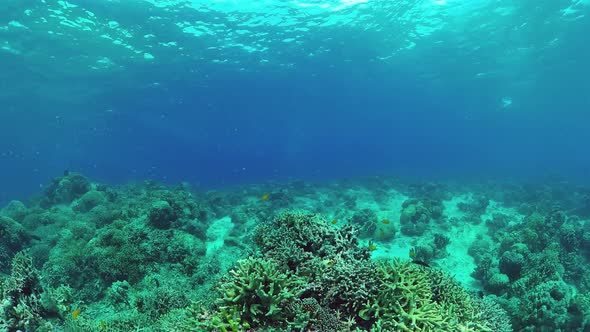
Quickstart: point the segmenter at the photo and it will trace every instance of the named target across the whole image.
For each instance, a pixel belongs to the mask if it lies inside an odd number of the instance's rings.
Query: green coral
[[[422,235],[428,228],[429,222],[432,220],[437,220],[442,217],[443,206],[441,200],[429,199],[423,198],[425,199],[407,199],[402,205],[402,210],[400,216],[401,232],[406,235]]]
[[[40,326],[42,309],[40,302],[40,298],[41,288],[39,282],[38,272],[33,265],[32,257],[26,251],[21,251],[16,254],[12,260],[11,275],[0,283],[0,289],[2,296],[0,307],[0,324],[13,329],[35,330]]]
[[[409,262],[396,261],[379,262],[377,270],[377,279],[379,283],[375,296],[365,304],[364,308],[359,311],[359,316],[373,325],[380,321],[383,329],[392,329],[398,331],[439,331],[444,330],[451,331],[454,327],[454,322],[450,320],[442,306],[432,300],[433,295],[428,274],[421,268]]]
[[[366,321],[370,331],[483,331],[508,332],[512,331],[506,313],[492,300],[485,301],[474,298],[456,281],[441,271],[422,267],[411,263],[396,260],[378,262],[377,271],[378,287],[374,295],[359,312],[359,316]]]
[[[220,291],[222,295],[217,304],[221,310],[221,314],[228,323],[237,321],[236,312],[242,322],[254,326],[260,325],[266,322],[284,322],[293,317],[288,311],[287,306],[304,292],[305,280],[289,273],[280,270],[278,265],[273,261],[252,257],[238,262],[237,268],[231,271],[229,279],[221,284]]]
[[[54,179],[50,185],[45,189],[45,196],[40,202],[40,206],[44,208],[48,208],[54,205],[61,204],[69,204],[76,199],[77,199],[92,189],[92,184],[83,176],[77,173],[70,173],[68,172],[62,177]]]
[[[370,260],[370,252],[365,248],[360,248],[353,229],[346,227],[339,228],[331,227],[326,219],[316,214],[301,212],[285,212],[256,228],[254,239],[263,256],[245,259],[224,279],[219,288],[220,297],[211,309],[192,316],[192,325],[203,329],[227,331],[259,330],[308,331],[491,331],[491,326],[481,314],[480,308],[467,291],[451,278],[440,271],[422,267],[411,262],[391,261],[374,262]]]

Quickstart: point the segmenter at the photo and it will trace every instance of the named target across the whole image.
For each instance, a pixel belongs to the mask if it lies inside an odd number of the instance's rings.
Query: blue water
[[[463,1],[213,1],[28,1],[4,0],[0,14],[0,203],[40,192],[50,179],[72,169],[98,181],[114,183],[152,179],[173,183],[184,181],[205,187],[220,187],[246,183],[294,178],[321,180],[380,174],[436,178],[518,178],[550,175],[582,181],[590,164],[588,145],[590,141],[590,50],[587,34],[590,29],[590,3],[586,0],[562,1]]]

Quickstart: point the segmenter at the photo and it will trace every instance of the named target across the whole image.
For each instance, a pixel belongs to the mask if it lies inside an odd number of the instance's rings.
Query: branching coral
[[[279,264],[297,275],[307,278],[310,284],[306,294],[317,298],[322,306],[343,310],[350,315],[355,314],[361,304],[365,302],[373,288],[374,280],[373,274],[374,268],[369,259],[370,253],[368,249],[359,247],[359,243],[355,235],[355,229],[350,226],[339,228],[331,227],[329,222],[323,217],[319,215],[300,211],[290,211],[279,214],[276,218],[260,225],[255,231],[253,238],[265,258],[276,260]]]
[[[40,297],[41,289],[39,283],[38,271],[33,266],[32,258],[27,252],[21,251],[15,255],[12,261],[11,275],[1,282],[0,288],[2,295],[2,300],[0,310],[0,322],[9,327],[16,329],[35,330],[39,325],[41,321],[41,312]]]
[[[364,308],[359,312],[359,316],[367,321],[372,329],[378,326],[381,330],[406,331],[495,331],[510,332],[511,328],[507,321],[507,314],[496,305],[493,314],[489,311],[484,311],[485,305],[492,306],[489,301],[482,305],[480,301],[474,298],[453,279],[441,271],[429,269],[414,265],[409,262],[393,261],[379,262],[377,273],[379,285],[372,299],[366,303]],[[493,321],[498,318],[504,319],[500,325]],[[495,329],[496,326],[502,326],[502,329]]]
[[[256,326],[268,322],[285,322],[291,318],[286,309],[289,303],[295,300],[303,293],[305,283],[304,279],[280,270],[279,266],[271,260],[265,260],[258,258],[249,258],[239,262],[237,268],[231,271],[229,279],[222,283],[220,287],[221,297],[217,304],[219,308],[227,313],[237,312],[242,322],[247,323],[251,326]]]
[[[297,274],[307,276],[314,280],[320,277],[325,272],[322,267],[326,261],[332,260],[332,264],[342,261],[357,260],[367,260],[370,256],[368,250],[359,248],[359,243],[355,235],[356,231],[351,227],[343,227],[339,229],[329,226],[329,222],[322,216],[302,211],[289,211],[278,214],[275,218],[260,225],[254,232],[253,239],[266,258],[274,259],[280,264]]]
[[[366,303],[364,308],[359,312],[359,316],[374,325],[379,321],[384,329],[400,331],[451,331],[454,323],[444,311],[442,306],[432,300],[433,296],[431,285],[428,275],[423,269],[408,262],[394,261],[379,262],[377,273],[377,279],[379,284],[373,298]]]

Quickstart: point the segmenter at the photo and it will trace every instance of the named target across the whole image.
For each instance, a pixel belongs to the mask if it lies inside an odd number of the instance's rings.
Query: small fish
[[[72,313],[72,315],[73,319],[77,319],[81,311],[80,309],[75,309]]]
[[[100,323],[101,331],[106,331],[106,323],[103,319]]]
[[[269,194],[264,194],[261,199],[264,201],[268,199],[269,198]]]
[[[416,257],[416,252],[415,248],[411,248],[409,251],[409,257],[413,259]]]
[[[369,251],[373,251],[377,249],[377,246],[371,241],[369,241],[369,245],[368,247]]]
[[[336,219],[334,219],[330,222],[334,225],[337,224],[338,220]]]
[[[387,219],[385,219],[382,221],[384,225],[385,223],[386,225],[390,223],[391,222]]]
[[[413,260],[412,263],[423,266],[429,268],[430,268],[430,265],[423,261],[417,260]]]

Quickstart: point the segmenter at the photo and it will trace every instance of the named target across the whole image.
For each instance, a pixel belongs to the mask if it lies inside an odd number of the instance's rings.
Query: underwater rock
[[[171,227],[172,222],[176,220],[177,216],[174,210],[170,204],[166,201],[158,201],[153,203],[148,213],[148,220],[151,225],[156,228],[161,229],[167,229]]]
[[[1,214],[2,214],[16,221],[21,222],[26,216],[28,212],[26,206],[21,202],[16,200],[12,200],[2,209]]]

